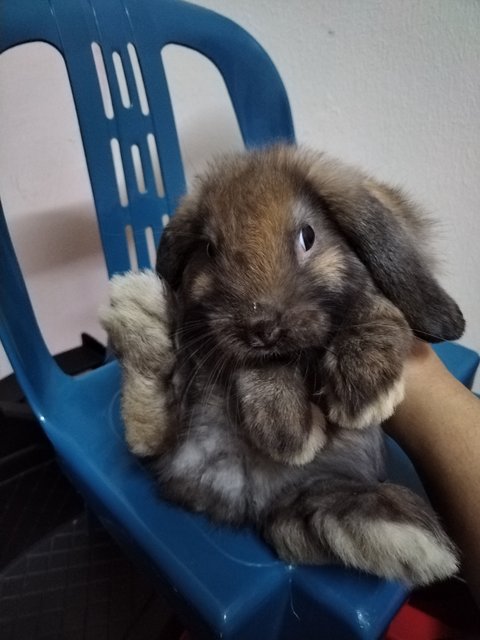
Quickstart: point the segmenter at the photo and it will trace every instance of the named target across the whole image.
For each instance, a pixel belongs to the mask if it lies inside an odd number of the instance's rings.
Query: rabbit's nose
[[[281,330],[276,321],[270,320],[265,320],[257,320],[253,322],[250,328],[250,342],[252,347],[273,347],[278,341],[281,334]]]

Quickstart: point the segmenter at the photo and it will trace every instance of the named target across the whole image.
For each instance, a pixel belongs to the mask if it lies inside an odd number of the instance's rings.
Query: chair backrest
[[[64,57],[79,123],[98,219],[99,229],[109,274],[130,269],[128,235],[133,237],[138,267],[150,267],[148,241],[157,244],[165,222],[175,209],[179,198],[185,190],[185,181],[175,124],[161,53],[166,44],[177,44],[196,50],[212,61],[225,80],[245,146],[260,146],[277,140],[294,141],[294,135],[288,100],[281,80],[266,52],[239,26],[213,12],[179,0],[7,0],[1,8],[0,52],[25,42],[42,41],[53,45]],[[36,375],[51,375],[52,369],[26,293],[3,215],[0,210],[0,337],[16,371],[20,376],[33,367]]]

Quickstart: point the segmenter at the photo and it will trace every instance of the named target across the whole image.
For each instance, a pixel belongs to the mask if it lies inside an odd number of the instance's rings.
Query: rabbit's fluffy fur
[[[414,334],[432,341],[456,338],[463,332],[464,320],[457,306],[433,278],[427,251],[428,224],[414,206],[399,192],[325,156],[287,145],[226,157],[212,167],[183,201],[163,234],[158,253],[157,271],[114,277],[109,308],[103,311],[103,320],[123,365],[123,409],[127,441],[134,454],[153,456],[164,493],[173,500],[220,521],[239,524],[251,521],[286,561],[316,563],[334,560],[382,576],[422,584],[449,576],[458,568],[456,552],[429,506],[405,488],[384,482],[384,457],[380,423],[391,415],[403,396],[402,370]]]

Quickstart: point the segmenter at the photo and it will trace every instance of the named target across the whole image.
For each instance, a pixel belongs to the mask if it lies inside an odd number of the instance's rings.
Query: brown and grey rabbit
[[[226,157],[211,168],[182,203],[163,234],[158,252],[157,271],[119,276],[112,283],[111,305],[102,318],[124,368],[123,406],[127,439],[135,454],[156,456],[155,466],[166,497],[228,524],[253,523],[285,561],[303,563],[337,562],[385,577],[421,585],[453,574],[458,566],[456,552],[430,507],[406,488],[384,482],[384,454],[380,423],[389,417],[403,397],[402,369],[414,335],[433,341],[459,338],[465,326],[460,310],[433,278],[426,249],[429,230],[424,218],[401,193],[321,154],[282,145]]]

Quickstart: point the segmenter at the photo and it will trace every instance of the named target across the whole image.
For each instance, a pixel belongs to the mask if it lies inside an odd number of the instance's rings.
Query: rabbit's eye
[[[310,225],[307,225],[302,228],[298,237],[298,242],[302,250],[305,252],[309,251],[313,245],[315,240],[315,233],[313,229]]]
[[[208,257],[211,258],[215,257],[216,253],[216,249],[213,243],[209,242],[206,245],[206,252]]]

